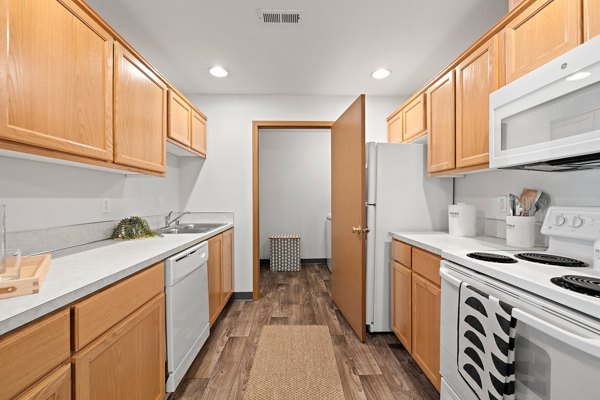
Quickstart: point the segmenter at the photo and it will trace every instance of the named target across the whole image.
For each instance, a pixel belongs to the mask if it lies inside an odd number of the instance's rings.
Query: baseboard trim
[[[234,292],[231,297],[231,299],[235,301],[238,300],[252,300],[253,298],[253,293],[251,292]]]
[[[307,258],[305,259],[301,259],[301,264],[326,264],[328,259],[324,258]],[[260,259],[260,265],[263,266],[269,266],[271,260],[267,259]]]

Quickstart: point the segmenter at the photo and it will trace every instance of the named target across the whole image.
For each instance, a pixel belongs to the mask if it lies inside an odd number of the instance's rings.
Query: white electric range
[[[516,398],[520,400],[597,399],[600,392],[600,271],[592,267],[594,241],[600,238],[600,208],[551,207],[548,211],[542,227],[542,233],[549,237],[549,248],[544,251],[502,251],[474,252],[466,250],[444,252],[440,273],[442,278],[441,325],[441,347],[442,399],[477,400],[476,396],[458,373],[457,358],[457,337],[459,293],[461,283],[467,283],[513,306],[513,316],[518,320],[515,346]]]

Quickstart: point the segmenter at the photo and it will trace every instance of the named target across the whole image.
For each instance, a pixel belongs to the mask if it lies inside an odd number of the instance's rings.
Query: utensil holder
[[[506,216],[506,244],[513,247],[522,248],[533,248],[535,241],[535,216]]]

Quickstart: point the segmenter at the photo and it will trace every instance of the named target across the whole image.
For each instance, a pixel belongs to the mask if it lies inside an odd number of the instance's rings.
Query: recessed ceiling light
[[[592,74],[589,72],[585,71],[582,71],[575,73],[566,78],[567,81],[576,81],[584,79],[590,76]]]
[[[376,70],[370,75],[375,79],[383,79],[388,77],[389,75],[390,77],[391,72],[389,69],[383,68],[381,68]]]
[[[209,69],[209,73],[214,76],[220,78],[228,76],[229,72],[224,68],[220,66],[215,66]]]

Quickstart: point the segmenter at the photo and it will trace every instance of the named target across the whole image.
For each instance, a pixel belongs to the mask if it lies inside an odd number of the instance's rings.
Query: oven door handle
[[[451,275],[448,269],[442,265],[440,268],[439,272],[442,279],[443,279],[451,284],[456,287],[460,287],[462,281],[455,277]]]
[[[514,308],[512,312],[513,317],[522,322],[545,333],[562,342],[600,359],[600,338],[592,338],[584,337],[566,330],[516,308]]]

